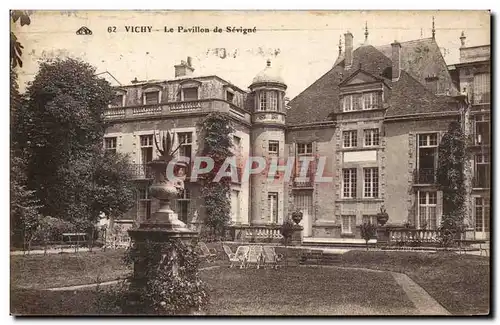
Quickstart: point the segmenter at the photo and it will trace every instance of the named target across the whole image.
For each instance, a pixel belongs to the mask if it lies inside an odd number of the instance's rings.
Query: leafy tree
[[[116,216],[123,214],[133,203],[133,191],[127,157],[117,154],[106,154],[102,148],[102,140],[106,126],[103,115],[103,110],[111,100],[114,92],[108,82],[95,76],[95,68],[84,62],[74,59],[56,60],[42,62],[39,71],[27,90],[27,108],[20,111],[17,130],[13,135],[20,146],[20,150],[28,152],[27,169],[28,187],[36,191],[36,196],[42,205],[41,213],[73,222],[80,230],[92,229],[101,211]]]
[[[17,37],[13,31],[11,31],[10,36],[10,57],[11,67],[14,68],[18,66],[22,67],[22,62],[21,58],[22,54],[22,49],[24,48],[18,40]],[[30,25],[31,21],[30,16],[29,18],[30,12],[28,11],[12,10],[10,13],[13,25],[19,21],[21,26]]]
[[[457,234],[461,232],[465,213],[465,201],[466,197],[465,178],[464,170],[466,161],[466,139],[459,122],[451,122],[447,131],[442,138],[438,148],[438,158],[437,181],[439,188],[443,194],[443,215],[441,227],[441,233],[452,233]]]
[[[295,230],[295,227],[293,222],[288,217],[283,223],[280,228],[280,232],[283,237],[283,239],[285,247],[285,266],[288,266],[288,247],[290,240],[292,237]]]
[[[366,223],[366,222],[362,224],[360,229],[361,233],[361,237],[365,240],[366,246],[367,251],[368,249],[368,244],[369,240],[374,238],[376,234],[377,228],[378,227],[374,224],[373,224],[370,222]]]
[[[214,168],[208,173],[203,175],[201,182],[202,186],[201,190],[204,201],[204,206],[206,213],[204,224],[211,229],[212,235],[218,236],[222,236],[230,220],[231,203],[230,201],[231,177],[223,177],[218,183],[213,181],[226,158],[233,156],[231,134],[234,130],[228,117],[224,114],[216,112],[208,115],[201,123],[204,144],[202,154],[207,157],[211,157],[214,161]]]

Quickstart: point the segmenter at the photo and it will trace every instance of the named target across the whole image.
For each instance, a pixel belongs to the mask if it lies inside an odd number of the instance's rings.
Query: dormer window
[[[124,106],[124,95],[122,94],[116,94],[111,103],[111,107],[120,107]]]
[[[159,96],[160,92],[158,91],[149,91],[144,93],[144,104],[147,105],[154,104],[158,104],[159,102]]]
[[[364,93],[360,93],[345,95],[342,98],[342,106],[344,112],[348,112],[360,110],[367,110],[376,109],[380,107],[380,100],[381,100],[379,92],[366,92]]]
[[[198,100],[198,88],[196,87],[189,87],[187,88],[183,88],[182,91],[182,100],[185,101],[191,101]]]
[[[226,91],[226,101],[233,103],[234,99],[234,93],[230,91]]]

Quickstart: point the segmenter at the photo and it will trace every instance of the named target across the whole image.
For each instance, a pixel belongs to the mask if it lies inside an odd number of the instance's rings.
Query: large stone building
[[[490,52],[490,45],[466,47],[466,37],[463,32],[461,36],[460,62],[448,67],[456,85],[467,98],[467,107],[464,128],[469,140],[469,150],[470,154],[468,188],[468,213],[470,217],[470,226],[474,228],[475,239],[489,239],[490,227],[490,203],[491,155],[491,132],[490,115],[491,93],[490,77],[491,73]]]
[[[117,88],[116,100],[106,113],[110,125],[104,141],[106,149],[129,153],[136,170],[137,202],[126,218],[131,221],[140,221],[156,210],[155,203],[148,195],[147,186],[151,179],[145,164],[157,156],[152,139],[154,130],[169,130],[176,133],[176,140],[184,143],[178,154],[193,158],[199,154],[201,141],[197,123],[211,111],[225,112],[232,118],[236,131],[233,136],[235,154],[241,161],[250,156],[265,157],[268,161],[274,157],[284,158],[310,156],[314,161],[307,172],[308,179],[298,179],[296,173],[302,167],[296,162],[291,181],[281,178],[269,180],[265,174],[252,175],[248,181],[234,182],[231,195],[233,224],[260,227],[279,223],[294,210],[303,211],[304,238],[360,238],[359,227],[363,222],[374,220],[381,207],[385,206],[392,224],[411,224],[418,228],[437,229],[442,213],[442,194],[436,186],[437,147],[450,122],[459,120],[465,127],[472,116],[474,136],[482,138],[471,147],[477,152],[474,162],[474,184],[481,184],[481,189],[474,186],[470,208],[469,224],[484,237],[489,225],[489,182],[489,168],[481,167],[488,163],[489,127],[483,126],[489,119],[489,105],[484,105],[489,88],[489,71],[486,77],[475,70],[466,74],[470,66],[481,66],[488,62],[471,63],[465,59],[473,49],[461,48],[464,60],[449,71],[434,37],[375,47],[369,44],[366,30],[364,44],[354,49],[354,37],[349,31],[345,35],[344,49],[339,45],[339,55],[329,71],[289,102],[285,99],[287,86],[270,62],[253,79],[248,90],[243,90],[217,76],[196,76],[190,59],[175,66],[174,80],[134,82]],[[198,184],[190,182],[174,204],[181,220],[189,223],[204,218]],[[315,182],[316,167],[320,166],[319,157],[327,157],[322,174],[333,178],[328,182]],[[471,104],[458,88],[475,88]]]

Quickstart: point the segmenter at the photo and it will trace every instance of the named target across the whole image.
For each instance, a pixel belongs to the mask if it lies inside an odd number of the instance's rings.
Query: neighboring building
[[[144,165],[157,156],[152,137],[154,130],[171,130],[187,142],[179,154],[193,157],[200,152],[201,141],[196,124],[211,111],[225,112],[233,119],[236,130],[234,135],[235,153],[240,161],[249,156],[259,156],[267,159],[309,156],[314,160],[307,172],[308,180],[299,179],[297,173],[302,167],[296,162],[291,182],[279,177],[269,181],[264,174],[253,175],[248,182],[232,184],[232,223],[257,226],[278,224],[295,210],[303,211],[304,237],[327,238],[360,238],[359,227],[363,222],[374,221],[382,205],[386,206],[390,224],[401,225],[409,223],[418,228],[438,229],[442,213],[442,193],[438,191],[435,176],[437,165],[437,147],[450,122],[459,121],[465,124],[467,103],[457,89],[458,83],[453,79],[434,38],[428,38],[376,47],[369,45],[367,30],[364,44],[354,50],[353,34],[345,33],[345,52],[339,44],[339,55],[332,68],[290,102],[285,101],[286,84],[270,62],[253,80],[247,92],[216,76],[195,76],[190,59],[175,66],[175,80],[139,82],[117,88],[116,102],[105,113],[110,124],[104,142],[107,149],[130,153],[135,166],[138,189],[136,207],[127,215],[130,220],[139,221],[149,217],[157,208],[148,195],[147,186],[152,179]],[[186,183],[186,190],[174,204],[180,219],[188,223],[203,218],[199,188],[196,183]],[[475,214],[488,215],[486,196],[487,190],[474,189],[473,194],[477,201]],[[323,175],[333,177],[331,182],[316,182],[314,178],[319,164],[318,157],[326,157]],[[483,155],[477,162],[476,183],[486,172],[480,168],[490,160]],[[482,152],[486,135],[481,133],[481,146],[475,148]],[[476,128],[482,132],[482,120],[476,120]],[[489,88],[478,81],[478,87]]]
[[[464,130],[469,137],[470,167],[470,173],[468,181],[468,213],[470,217],[470,226],[475,230],[475,239],[489,239],[490,229],[490,216],[491,142],[491,89],[490,78],[491,74],[490,45],[473,46],[469,47],[465,46],[466,37],[463,32],[461,36],[460,62],[448,67],[457,86],[467,99],[468,106],[465,115]]]

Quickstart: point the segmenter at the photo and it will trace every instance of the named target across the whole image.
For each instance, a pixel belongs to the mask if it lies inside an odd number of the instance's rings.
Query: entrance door
[[[303,234],[304,237],[310,237],[312,234],[312,219],[313,215],[312,202],[312,192],[306,191],[302,191],[294,193],[294,203],[295,209],[301,211],[303,214],[303,218],[300,224],[304,227]]]
[[[481,240],[489,240],[490,224],[490,213],[489,198],[479,197],[474,198],[475,226],[475,238]]]

